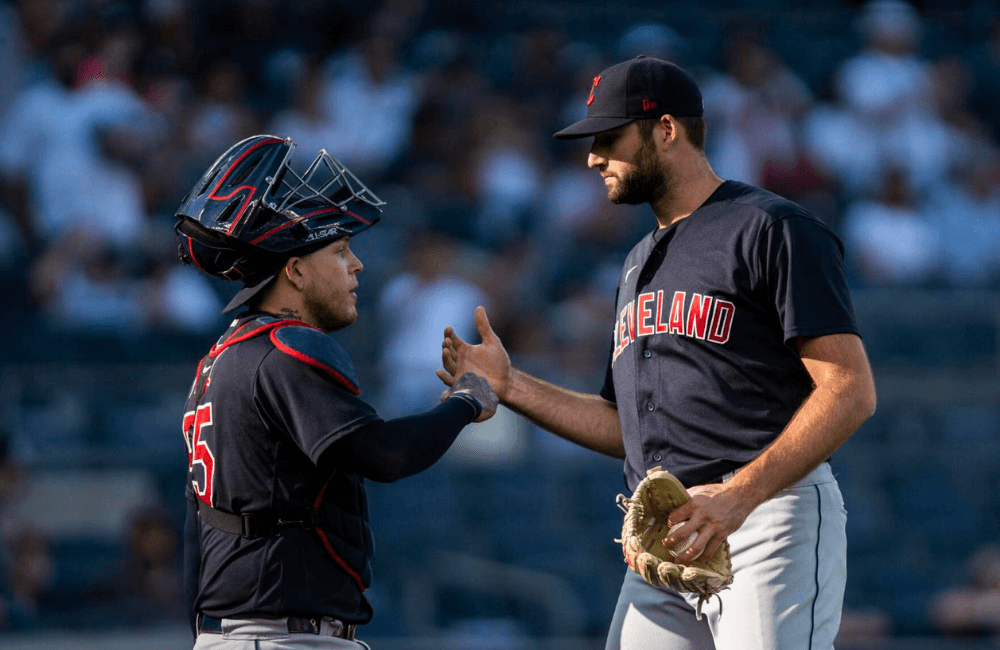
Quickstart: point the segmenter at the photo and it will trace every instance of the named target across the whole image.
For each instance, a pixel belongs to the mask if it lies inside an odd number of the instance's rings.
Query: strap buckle
[[[298,526],[308,530],[317,528],[322,517],[319,515],[319,511],[310,508],[301,511],[301,519],[283,519],[280,515],[276,518],[275,527],[280,528],[292,526]]]

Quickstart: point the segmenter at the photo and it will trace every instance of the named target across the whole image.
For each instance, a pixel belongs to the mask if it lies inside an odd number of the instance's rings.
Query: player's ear
[[[283,272],[286,278],[293,287],[300,291],[305,287],[305,279],[303,261],[302,257],[292,257],[284,264]]]
[[[679,136],[678,124],[675,118],[668,113],[660,117],[659,129],[654,129],[654,138],[661,138],[662,144],[670,146]]]

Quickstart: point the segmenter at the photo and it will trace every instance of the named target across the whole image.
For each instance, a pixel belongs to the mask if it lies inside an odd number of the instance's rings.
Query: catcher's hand
[[[655,468],[647,472],[647,476],[640,482],[631,498],[618,495],[619,506],[625,513],[621,540],[624,557],[630,568],[655,587],[668,586],[680,592],[699,594],[696,616],[700,621],[702,604],[729,586],[733,581],[729,544],[724,541],[711,557],[700,556],[684,563],[677,563],[677,554],[664,544],[670,528],[667,522],[669,514],[689,500],[690,496],[680,481],[668,472]]]
[[[441,402],[451,397],[462,398],[476,408],[475,422],[482,422],[492,417],[496,412],[498,405],[498,400],[497,396],[486,379],[476,374],[466,372],[441,394]]]

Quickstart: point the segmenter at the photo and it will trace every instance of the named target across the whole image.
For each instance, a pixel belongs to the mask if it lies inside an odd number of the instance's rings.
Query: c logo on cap
[[[588,107],[592,104],[595,98],[594,94],[601,80],[601,76],[596,76],[593,80],[592,86],[590,92],[587,102]]]

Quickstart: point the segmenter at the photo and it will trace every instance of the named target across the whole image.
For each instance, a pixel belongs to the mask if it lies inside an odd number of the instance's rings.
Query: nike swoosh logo
[[[637,265],[630,268],[625,275],[624,281],[627,282],[628,278],[632,271],[634,271],[637,267]]]
[[[211,370],[212,366],[213,365],[209,365],[205,367],[204,367],[202,371],[202,374],[206,374]]]

